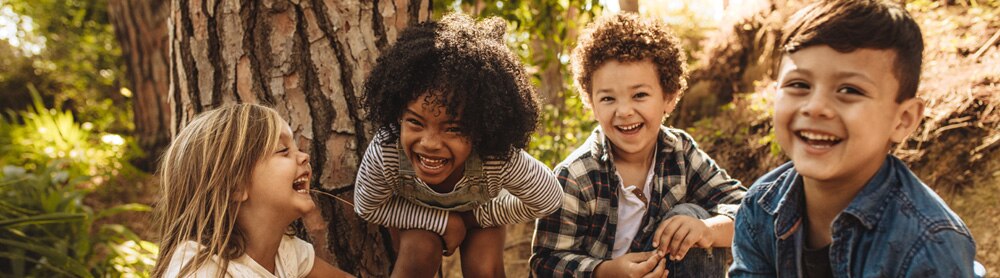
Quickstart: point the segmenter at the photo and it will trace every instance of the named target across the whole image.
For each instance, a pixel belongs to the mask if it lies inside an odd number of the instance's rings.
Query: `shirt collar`
[[[851,215],[858,219],[866,228],[871,229],[879,222],[884,214],[883,207],[894,187],[899,185],[896,175],[893,175],[899,167],[905,167],[901,161],[893,156],[887,155],[881,167],[843,212],[845,214]]]
[[[670,133],[670,128],[661,125],[660,130],[658,134],[657,149],[658,154],[654,155],[654,161],[668,156],[665,155],[669,153],[683,150],[682,141],[671,132]],[[613,143],[603,133],[603,131],[600,126],[597,126],[592,133],[591,137],[594,137],[596,143],[592,145],[591,152],[592,156],[603,162],[609,162],[613,160],[611,149]]]
[[[786,238],[796,231],[801,222],[803,185],[802,178],[794,169],[793,164],[789,163],[778,168],[786,168],[775,181],[773,185],[764,192],[758,203],[766,212],[775,216],[775,234],[780,238]],[[849,204],[842,213],[857,218],[862,225],[869,229],[873,229],[885,212],[881,209],[893,185],[897,184],[896,179],[891,173],[903,163],[894,157],[888,155],[881,167]],[[775,199],[776,195],[781,198]]]

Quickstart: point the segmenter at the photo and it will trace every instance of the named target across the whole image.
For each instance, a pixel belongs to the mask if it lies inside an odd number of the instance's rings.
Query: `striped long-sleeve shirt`
[[[492,227],[523,222],[548,215],[558,209],[561,205],[562,191],[554,175],[545,165],[520,149],[507,160],[483,158],[483,174],[487,184],[485,188],[492,199],[472,211],[477,222],[484,227]],[[446,227],[448,212],[415,204],[400,196],[393,190],[399,181],[399,150],[395,141],[387,141],[384,131],[378,133],[369,145],[363,158],[357,175],[354,200],[356,213],[366,220],[375,224],[402,229],[424,229],[443,235]],[[468,185],[467,179],[463,178],[456,185],[457,189]],[[506,190],[510,194],[501,194],[501,190]]]

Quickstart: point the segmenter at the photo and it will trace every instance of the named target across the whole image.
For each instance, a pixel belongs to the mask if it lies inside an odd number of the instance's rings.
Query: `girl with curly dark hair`
[[[366,119],[378,129],[361,163],[356,181],[355,202],[357,213],[366,220],[393,229],[399,253],[393,271],[394,276],[430,277],[438,270],[443,254],[448,256],[461,246],[462,272],[469,277],[504,276],[502,257],[504,238],[504,225],[523,222],[547,215],[560,207],[562,194],[555,177],[546,166],[523,151],[535,127],[538,115],[538,105],[534,92],[518,59],[503,43],[506,24],[496,17],[477,22],[467,16],[455,14],[446,16],[439,22],[422,23],[403,31],[398,41],[381,56],[366,82],[364,90],[364,107],[367,112]]]

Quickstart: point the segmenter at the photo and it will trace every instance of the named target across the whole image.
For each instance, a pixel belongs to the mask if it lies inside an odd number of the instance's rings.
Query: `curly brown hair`
[[[612,60],[623,62],[632,62],[650,60],[655,66],[665,97],[672,97],[678,101],[686,86],[686,69],[684,54],[677,39],[666,24],[661,21],[637,16],[629,13],[601,16],[583,30],[572,53],[572,68],[574,80],[584,102],[590,104],[592,91],[591,83],[594,72],[606,62]]]
[[[424,105],[442,105],[449,117],[457,117],[463,135],[469,139],[475,151],[481,155],[508,159],[515,149],[525,148],[532,133],[536,127],[539,111],[536,94],[519,59],[508,49],[503,40],[507,24],[499,18],[488,18],[478,22],[463,14],[446,15],[440,22],[422,23],[408,28],[401,33],[398,41],[381,56],[367,79],[364,87],[363,106],[367,112],[366,119],[387,135],[390,142],[399,138],[401,116],[407,105],[426,93],[432,94]]]

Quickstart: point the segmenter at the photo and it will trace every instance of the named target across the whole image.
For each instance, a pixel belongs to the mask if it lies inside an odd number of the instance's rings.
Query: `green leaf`
[[[0,244],[13,248],[18,248],[37,253],[43,256],[46,260],[51,261],[53,267],[68,271],[72,274],[79,277],[93,277],[89,272],[84,264],[65,254],[62,251],[46,246],[29,242],[25,242],[0,238]]]
[[[127,204],[119,205],[100,211],[94,219],[101,219],[110,216],[118,214],[124,212],[148,212],[152,210],[150,206],[144,204],[134,203]]]
[[[14,227],[28,225],[41,225],[55,223],[62,223],[80,221],[86,218],[86,215],[81,213],[47,213],[47,214],[3,220],[0,220],[0,228]]]

